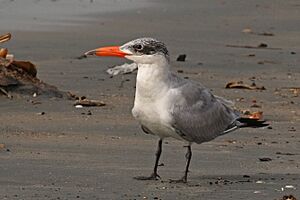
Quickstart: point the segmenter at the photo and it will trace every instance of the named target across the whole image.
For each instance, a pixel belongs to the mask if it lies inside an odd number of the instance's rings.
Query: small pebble
[[[265,182],[260,180],[255,182],[258,184],[266,183]]]

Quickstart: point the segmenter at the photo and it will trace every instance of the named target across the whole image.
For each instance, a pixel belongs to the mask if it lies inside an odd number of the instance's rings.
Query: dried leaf
[[[0,57],[2,58],[6,58],[8,51],[8,49],[6,48],[1,48],[0,51]]]
[[[11,39],[11,34],[10,33],[6,33],[8,34],[0,35],[0,43],[6,42],[7,41]]]
[[[37,71],[35,65],[30,62],[26,61],[13,61],[12,64],[17,67],[22,69],[26,72],[33,77],[36,77],[37,73]]]
[[[263,118],[263,112],[262,111],[258,111],[258,112],[249,113],[248,116],[250,119],[255,119],[259,120]]]

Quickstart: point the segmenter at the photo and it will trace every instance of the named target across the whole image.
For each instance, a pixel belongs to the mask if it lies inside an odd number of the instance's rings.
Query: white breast
[[[137,78],[136,88],[136,92],[134,106],[132,112],[133,116],[143,125],[147,127],[152,133],[161,137],[161,138],[168,137],[173,137],[179,139],[181,139],[179,135],[177,135],[172,125],[172,120],[170,112],[172,99],[172,92],[168,84],[167,77],[169,72],[163,69],[152,66],[139,66]]]
[[[133,106],[132,112],[133,116],[143,125],[147,127],[152,133],[161,137],[161,138],[168,137],[174,137],[180,139],[181,139],[175,132],[174,128],[171,125],[171,118],[169,110],[167,105],[162,101],[157,102],[157,101],[152,102],[144,103],[141,104],[139,101],[135,101],[134,108]]]

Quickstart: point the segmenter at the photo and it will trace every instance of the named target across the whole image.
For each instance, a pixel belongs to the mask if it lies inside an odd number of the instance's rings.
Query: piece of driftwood
[[[92,106],[99,107],[107,105],[102,101],[98,100],[90,100],[85,97],[79,97],[81,98],[76,98],[76,102],[75,100],[74,106],[81,105],[79,106],[88,107],[94,107]]]
[[[256,46],[248,45],[232,45],[230,44],[226,45],[226,47],[239,48],[255,49],[260,49],[275,50],[280,50],[283,48],[276,48],[268,47],[268,45],[264,43],[260,43],[260,44]]]
[[[267,89],[263,86],[258,87],[260,86],[258,86],[254,83],[250,84],[252,85],[244,84],[243,81],[239,81],[237,82],[230,82],[226,84],[225,88],[230,89],[234,88],[238,89],[242,89],[257,90],[264,90]]]
[[[50,97],[73,99],[75,97],[68,92],[61,91],[54,86],[50,85],[44,82],[37,78],[37,71],[35,65],[30,62],[26,61],[14,61],[5,59],[0,57],[0,83],[1,93],[11,97],[17,95],[25,96],[28,95],[32,96],[33,94],[42,95]]]

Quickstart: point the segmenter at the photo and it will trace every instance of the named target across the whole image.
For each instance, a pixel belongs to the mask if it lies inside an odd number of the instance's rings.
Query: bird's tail
[[[226,134],[240,128],[250,127],[251,128],[259,128],[269,126],[269,124],[264,120],[255,119],[251,118],[241,117],[239,118],[237,118],[233,123],[229,125],[225,131],[224,130],[223,134]]]
[[[241,128],[248,127],[257,128],[269,126],[269,124],[264,120],[262,120],[250,118],[240,117],[242,118],[238,118],[237,121],[240,122],[239,127]]]

